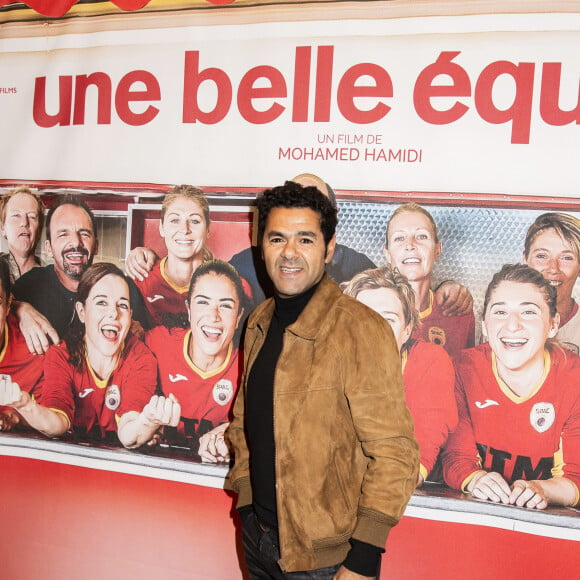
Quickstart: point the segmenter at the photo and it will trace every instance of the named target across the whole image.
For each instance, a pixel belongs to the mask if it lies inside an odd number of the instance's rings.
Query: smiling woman
[[[490,342],[463,352],[456,362],[459,426],[449,438],[443,461],[445,480],[452,487],[470,493],[477,498],[529,508],[543,509],[550,505],[578,505],[580,498],[580,358],[549,342],[557,333],[559,319],[556,309],[556,290],[539,272],[525,265],[506,265],[493,278],[486,293],[484,308],[484,333]]]
[[[244,293],[241,280],[236,270],[228,263],[218,260],[207,262],[198,268],[192,276],[187,302],[190,325],[189,329],[157,327],[146,334],[146,343],[157,357],[161,389],[166,396],[174,396],[181,404],[181,420],[176,431],[165,429],[167,444],[185,446],[200,454],[202,459],[210,462],[225,461],[230,456],[224,441],[224,432],[228,424],[231,406],[238,387],[241,361],[234,343],[234,337],[244,311]]]
[[[436,224],[430,213],[423,207],[415,203],[406,203],[396,209],[387,222],[384,252],[386,261],[407,278],[415,294],[415,304],[418,310],[421,323],[413,332],[413,338],[419,338],[443,346],[451,356],[457,355],[461,349],[475,346],[475,319],[472,311],[466,314],[446,317],[439,302],[431,288],[433,269],[442,252],[442,242],[439,238]]]
[[[189,185],[181,185],[173,188],[164,198],[159,226],[159,232],[165,243],[167,250],[167,256],[157,263],[145,278],[135,280],[144,297],[150,314],[155,325],[163,325],[168,327],[187,326],[186,298],[192,274],[204,262],[213,258],[211,252],[207,247],[210,222],[208,201],[202,191]]]
[[[50,348],[46,356],[44,380],[40,388],[39,400],[43,415],[51,423],[29,422],[33,427],[50,436],[59,436],[70,428],[76,436],[114,443],[120,442],[127,447],[137,447],[149,441],[160,425],[175,422],[175,416],[179,417],[179,406],[172,400],[154,396],[157,369],[155,359],[147,347],[130,332],[132,317],[128,282],[121,271],[113,264],[99,263],[88,268],[80,279],[76,304],[76,315],[64,342]]]

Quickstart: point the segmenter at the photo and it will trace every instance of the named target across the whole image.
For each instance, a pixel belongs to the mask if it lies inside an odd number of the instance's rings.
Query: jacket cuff
[[[366,508],[359,508],[357,522],[351,538],[369,544],[384,549],[390,530],[399,522],[395,519],[380,512]]]
[[[236,507],[239,510],[241,507],[252,504],[252,492],[249,475],[241,478],[231,482],[232,487],[234,491],[238,493],[238,498],[237,502]]]

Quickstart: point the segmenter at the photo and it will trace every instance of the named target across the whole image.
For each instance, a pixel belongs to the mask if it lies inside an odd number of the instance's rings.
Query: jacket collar
[[[296,335],[306,339],[314,339],[321,331],[330,307],[342,293],[336,283],[325,273],[322,278],[316,291],[297,320],[287,328],[289,331]],[[275,304],[274,299],[270,298],[256,308],[248,323],[248,327],[252,328],[256,327],[266,334],[268,329],[274,312]]]

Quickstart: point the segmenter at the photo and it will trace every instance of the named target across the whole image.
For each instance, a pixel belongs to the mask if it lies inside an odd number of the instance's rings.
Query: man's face
[[[64,277],[75,282],[79,280],[82,274],[92,262],[94,254],[97,250],[97,241],[90,217],[83,208],[68,204],[64,204],[55,210],[50,225],[50,240],[46,240],[46,251],[53,258],[55,270],[60,280]]]
[[[284,298],[298,295],[306,291],[320,281],[324,273],[325,266],[332,258],[336,242],[334,236],[326,247],[320,224],[320,214],[309,208],[286,208],[278,207],[271,210],[267,219],[262,244],[262,251],[267,271],[279,295]]]

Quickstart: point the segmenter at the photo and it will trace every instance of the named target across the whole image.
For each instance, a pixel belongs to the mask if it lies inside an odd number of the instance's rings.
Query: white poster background
[[[188,182],[206,186],[266,186],[303,171],[321,174],[339,189],[505,193],[578,197],[577,165],[580,149],[580,131],[576,123],[558,127],[547,125],[538,114],[542,63],[562,63],[560,106],[564,111],[577,106],[580,63],[580,15],[520,15],[483,16],[259,24],[103,32],[0,40],[0,75],[2,87],[17,90],[0,92],[0,118],[5,136],[0,143],[0,179],[171,183]],[[512,123],[493,125],[481,119],[474,106],[473,92],[480,73],[490,63],[502,61],[535,63],[530,143],[511,144]],[[35,77],[47,77],[46,111],[51,115],[58,111],[58,76],[105,72],[113,82],[112,124],[97,125],[96,88],[88,88],[84,125],[43,128],[35,124],[32,116]],[[413,107],[413,91],[419,72],[436,61],[442,51],[461,52],[453,61],[463,67],[471,80],[472,97],[433,99],[435,108],[447,109],[457,100],[470,108],[460,120],[444,125],[432,125],[421,119]],[[349,67],[363,62],[375,63],[390,73],[394,97],[381,100],[393,109],[379,122],[361,125],[345,120],[335,103],[338,81]],[[221,122],[211,125],[182,123],[185,51],[200,52],[200,70],[215,66],[228,73],[234,92],[229,112]],[[287,108],[277,120],[259,126],[245,121],[237,110],[236,95],[240,79],[249,69],[263,64],[277,68],[286,80],[287,97],[275,100]],[[160,102],[130,104],[136,114],[151,104],[160,109],[155,119],[142,127],[129,126],[120,120],[115,110],[114,92],[121,77],[134,70],[146,70],[156,77],[161,90]],[[364,160],[364,144],[349,145],[359,149],[357,160],[313,160],[306,154],[295,160],[281,158],[280,149],[309,150],[321,147],[350,146],[321,144],[320,140],[338,139],[341,134],[343,141],[380,139],[383,149],[421,151],[421,162]],[[331,122],[312,122],[318,46],[334,46]],[[302,46],[312,46],[309,122],[291,122],[295,50]],[[505,75],[494,85],[493,100],[500,109],[509,107],[514,97],[513,81]],[[201,107],[210,111],[216,98],[214,82],[202,83],[198,97]],[[355,100],[360,110],[377,105],[377,98]],[[273,101],[266,99],[253,102],[258,109],[267,109]]]

